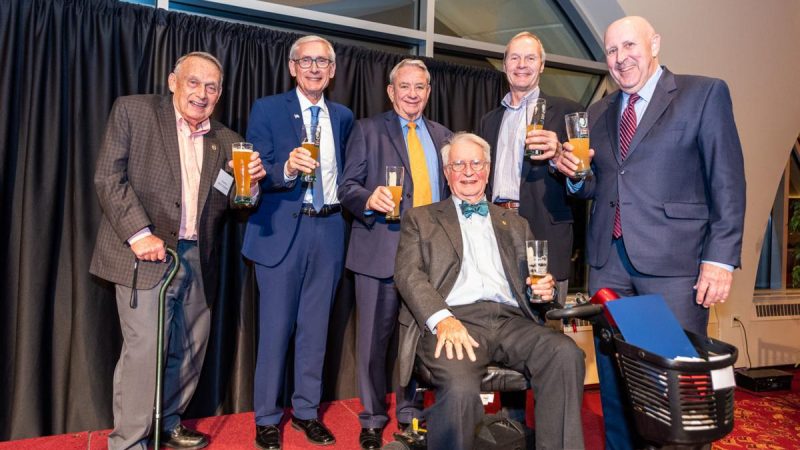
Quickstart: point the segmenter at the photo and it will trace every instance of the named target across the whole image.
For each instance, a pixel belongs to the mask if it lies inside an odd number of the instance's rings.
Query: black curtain
[[[223,93],[214,116],[244,136],[251,104],[259,97],[282,92],[294,87],[286,65],[290,45],[299,35],[107,0],[0,0],[0,337],[0,440],[112,427],[111,381],[121,342],[112,286],[89,275],[88,268],[101,213],[93,185],[94,166],[108,113],[116,96],[140,93],[167,93],[166,78],[178,56],[199,49],[216,55],[225,67]],[[239,254],[245,216],[232,214],[225,229],[221,292],[214,307],[211,340],[198,390],[186,416],[195,417],[251,410],[256,334],[254,276]],[[456,130],[476,130],[480,116],[497,105],[505,88],[502,73],[428,60],[433,89],[426,116]],[[345,45],[336,45],[337,69],[328,97],[349,106],[359,119],[390,108],[385,90],[390,68],[405,56]],[[334,308],[326,367],[325,399],[355,397],[352,279],[346,274]]]

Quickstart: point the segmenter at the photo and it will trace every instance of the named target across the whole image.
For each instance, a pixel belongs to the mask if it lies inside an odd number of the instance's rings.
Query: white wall
[[[753,289],[763,234],[779,182],[790,151],[800,131],[800,2],[795,0],[602,0],[576,0],[576,4],[602,38],[606,25],[622,15],[639,15],[648,19],[662,37],[660,62],[674,72],[706,75],[725,79],[731,90],[735,117],[743,147],[747,187],[747,206],[742,256],[742,269],[735,272],[733,290],[727,302],[712,311],[710,334],[738,346],[740,351],[738,366],[747,365],[742,330],[731,325],[731,318],[735,314],[741,317],[746,327],[753,367],[800,362],[800,320],[753,321]],[[610,17],[609,10],[619,16]]]

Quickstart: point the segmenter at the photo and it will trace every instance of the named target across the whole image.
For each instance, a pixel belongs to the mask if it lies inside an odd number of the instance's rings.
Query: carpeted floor
[[[777,450],[800,449],[800,371],[796,371],[791,391],[755,393],[736,388],[735,401],[735,427],[732,433],[712,446],[714,450],[764,449]],[[211,450],[252,449],[255,430],[252,412],[185,421],[186,424],[212,436]],[[6,442],[0,442],[0,450],[96,450],[107,449],[107,437],[110,430],[102,430]],[[357,415],[361,408],[357,398],[324,404],[321,417],[337,438],[336,445],[324,448],[355,450],[359,448],[358,439],[359,425]],[[589,388],[585,391],[582,416],[586,449],[593,450],[603,448],[603,436],[602,415],[598,390]],[[283,423],[282,427],[284,434],[284,450],[319,450],[320,447],[309,444],[302,434]],[[392,432],[396,430],[396,422],[392,420],[384,432],[384,442],[390,442]],[[486,408],[491,412],[496,410],[499,405],[493,403]]]

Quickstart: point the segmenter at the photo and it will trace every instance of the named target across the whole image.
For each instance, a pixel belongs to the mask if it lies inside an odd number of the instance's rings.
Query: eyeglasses
[[[313,62],[316,64],[318,68],[323,69],[327,68],[333,61],[327,58],[321,57],[314,58],[308,57],[296,59],[293,60],[300,68],[307,69],[311,68]]]
[[[465,170],[468,163],[473,172],[478,172],[484,169],[489,161],[483,160],[479,160],[465,161],[459,160],[448,164],[448,167],[455,172],[461,172]]]

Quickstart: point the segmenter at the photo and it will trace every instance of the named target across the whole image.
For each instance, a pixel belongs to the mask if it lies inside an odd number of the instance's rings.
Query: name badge
[[[220,169],[216,180],[213,187],[224,195],[228,195],[235,179],[229,174],[222,169]]]

